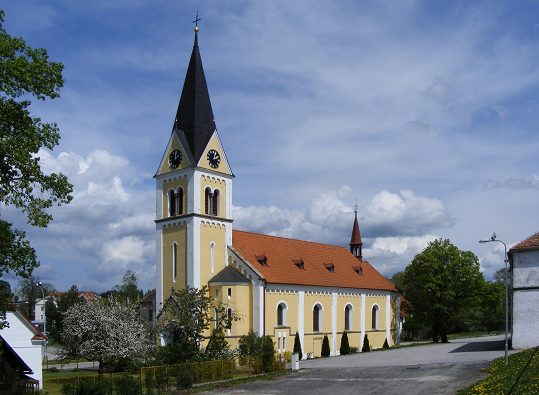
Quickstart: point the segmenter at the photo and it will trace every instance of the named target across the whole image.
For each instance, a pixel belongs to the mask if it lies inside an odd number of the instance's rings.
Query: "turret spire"
[[[358,224],[357,215],[357,203],[355,209],[355,216],[352,233],[350,244],[350,252],[360,261],[362,261],[362,244],[361,237]]]

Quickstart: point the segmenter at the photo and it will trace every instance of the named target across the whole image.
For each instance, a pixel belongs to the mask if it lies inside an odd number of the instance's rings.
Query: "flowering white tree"
[[[145,359],[154,346],[149,337],[149,328],[140,318],[137,304],[127,300],[121,301],[114,298],[93,303],[86,302],[76,305],[68,309],[64,317],[64,326],[62,334],[64,354],[74,357],[82,357],[99,362],[99,373],[103,372],[105,364],[110,364],[123,358],[138,359]]]

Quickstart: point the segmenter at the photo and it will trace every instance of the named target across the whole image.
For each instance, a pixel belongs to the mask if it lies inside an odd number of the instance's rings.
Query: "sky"
[[[32,102],[30,112],[45,122],[56,122],[60,128],[61,142],[53,151],[42,150],[39,155],[45,172],[63,172],[74,186],[72,203],[49,210],[55,220],[46,228],[31,228],[13,207],[2,207],[1,216],[26,232],[41,264],[33,274],[63,292],[74,284],[81,290],[103,292],[120,283],[126,270],[134,270],[144,291],[155,288],[155,182],[153,178],[168,143],[194,40],[193,25],[198,6],[200,51],[219,135],[233,171],[233,225],[236,229],[345,246],[349,244],[356,205],[363,246],[363,257],[386,277],[403,270],[434,238],[448,239],[459,248],[476,253],[487,281],[503,264],[503,243],[478,244],[494,232],[509,247],[539,231],[539,134],[539,3],[532,1],[377,1],[281,0],[267,1],[231,0],[208,1],[98,0],[84,2],[64,0],[4,2],[5,30],[33,47],[45,47],[51,60],[64,63],[65,84],[58,99]]]

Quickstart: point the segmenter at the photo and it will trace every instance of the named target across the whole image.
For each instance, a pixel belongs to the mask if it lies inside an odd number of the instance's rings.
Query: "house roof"
[[[156,289],[154,289],[151,291],[140,300],[139,303],[153,303],[153,302],[156,298]]]
[[[509,252],[523,251],[528,250],[534,250],[539,249],[539,232],[538,232],[519,243],[518,243],[509,250]]]
[[[263,275],[268,283],[351,288],[398,291],[395,286],[366,261],[360,261],[344,247],[259,234],[236,230],[233,230],[233,248],[246,260]]]
[[[27,324],[29,328],[33,333],[32,341],[33,340],[48,340],[48,339],[30,320],[14,303],[9,303],[9,310],[15,313],[20,316],[21,319]]]
[[[249,283],[250,281],[239,273],[239,272],[230,266],[227,266],[217,274],[211,279],[210,279],[208,283]]]
[[[83,298],[92,303],[95,302],[96,298],[96,293],[93,291],[78,291],[79,298]],[[64,295],[68,293],[69,292],[59,292],[53,291],[55,292],[49,292],[49,296],[60,298]]]
[[[187,143],[195,162],[198,163],[206,147],[216,128],[208,90],[201,59],[198,43],[198,33],[195,29],[195,40],[182,91],[173,128],[173,133],[177,130],[183,131]]]

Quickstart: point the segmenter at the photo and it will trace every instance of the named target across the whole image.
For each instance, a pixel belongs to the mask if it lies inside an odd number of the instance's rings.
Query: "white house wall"
[[[539,301],[539,250],[513,252],[513,297],[512,301],[513,311],[513,331],[512,344],[515,349],[524,349],[539,346],[539,315],[538,311]]]

